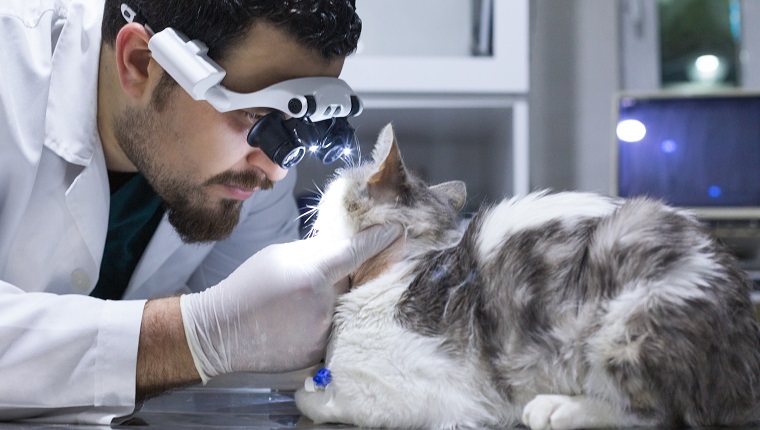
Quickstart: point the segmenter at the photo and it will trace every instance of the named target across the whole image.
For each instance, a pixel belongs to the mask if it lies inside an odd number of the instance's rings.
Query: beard
[[[273,182],[257,171],[238,172],[226,171],[202,182],[194,183],[191,175],[195,170],[191,166],[169,165],[161,159],[158,149],[162,143],[157,136],[162,136],[158,113],[164,110],[170,102],[171,92],[181,88],[175,84],[168,88],[156,88],[150,106],[142,109],[129,108],[113,118],[115,138],[129,159],[137,168],[162,200],[167,212],[169,221],[185,243],[198,243],[222,240],[230,235],[238,223],[243,201],[225,198],[215,203],[206,196],[206,191],[210,185],[219,184],[248,189],[256,187],[264,190],[273,188]]]
[[[263,190],[272,188],[273,183],[264,177],[254,173],[239,173],[228,171],[218,175],[205,182],[200,186],[193,186],[187,181],[169,178],[160,171],[155,173],[149,170],[142,173],[154,188],[164,202],[167,212],[169,221],[185,243],[196,243],[216,241],[224,239],[230,235],[239,222],[242,200],[224,199],[215,204],[208,202],[203,190],[209,186],[215,184],[234,186],[245,189],[257,187]]]

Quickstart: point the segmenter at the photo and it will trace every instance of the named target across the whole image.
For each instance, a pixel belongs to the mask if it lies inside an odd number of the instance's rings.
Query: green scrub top
[[[128,175],[132,177],[125,178],[124,174],[108,173],[112,188],[110,206],[108,228],[103,258],[101,263],[99,279],[90,296],[104,299],[117,300],[122,298],[136,266],[154,233],[164,213],[164,207],[160,198],[140,173]],[[117,184],[126,179],[122,185]]]

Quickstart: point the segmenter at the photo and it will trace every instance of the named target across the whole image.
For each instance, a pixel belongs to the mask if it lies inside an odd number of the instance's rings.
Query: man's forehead
[[[222,84],[231,90],[244,93],[257,91],[284,80],[302,77],[319,76],[338,77],[343,67],[344,58],[326,60],[316,51],[304,46],[283,30],[269,23],[258,21],[243,37],[230,46],[218,63],[228,72]]]

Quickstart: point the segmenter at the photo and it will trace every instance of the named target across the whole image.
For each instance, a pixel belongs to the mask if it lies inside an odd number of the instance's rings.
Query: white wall
[[[532,0],[531,5],[531,87],[530,104],[531,126],[531,184],[532,188],[574,189],[609,192],[612,130],[612,97],[619,87],[618,0]]]
[[[423,56],[469,56],[471,48],[472,21],[473,7],[470,1],[454,0],[359,0],[357,10],[363,21],[362,36],[359,44],[358,55]]]
[[[742,29],[744,42],[742,52],[742,62],[743,60],[742,77],[743,83],[746,88],[756,89],[760,89],[760,1],[754,0],[745,0],[742,5]]]

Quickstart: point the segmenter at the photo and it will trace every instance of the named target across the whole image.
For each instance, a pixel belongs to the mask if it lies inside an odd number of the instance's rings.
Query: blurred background
[[[618,92],[729,88],[750,89],[760,87],[760,1],[748,0],[357,0],[357,10],[365,23],[358,53],[348,60],[342,76],[364,99],[366,111],[351,121],[359,131],[362,148],[371,148],[382,125],[393,121],[403,153],[411,167],[433,182],[462,178],[470,184],[471,203],[538,188],[575,189],[610,192],[615,96]],[[299,165],[302,186],[307,189],[332,171],[313,162]]]

